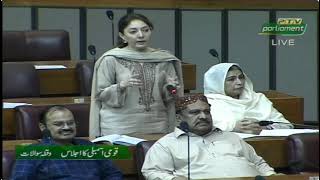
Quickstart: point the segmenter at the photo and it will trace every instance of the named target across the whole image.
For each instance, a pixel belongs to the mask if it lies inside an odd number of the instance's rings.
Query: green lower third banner
[[[116,159],[131,159],[131,154],[129,151],[128,146],[104,145],[76,145],[72,146],[50,145],[30,145],[26,146],[22,145],[18,145],[16,148],[16,159],[23,159],[27,160],[36,159],[44,159],[67,160],[81,160]]]

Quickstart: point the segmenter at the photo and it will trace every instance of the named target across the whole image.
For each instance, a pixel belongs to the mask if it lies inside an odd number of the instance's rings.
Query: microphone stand
[[[106,13],[107,16],[111,22],[112,28],[112,45],[114,48],[114,20],[113,22],[114,18],[114,14],[112,10],[107,10]]]
[[[113,19],[111,20],[112,26],[112,44],[114,48],[114,23]]]
[[[188,180],[190,180],[190,140],[189,131],[187,131],[187,145],[188,145],[187,149],[188,153]]]
[[[257,123],[261,126],[267,126],[275,123],[282,124],[289,124],[287,125],[291,124],[295,127],[309,128],[314,129],[318,129],[318,128],[317,126],[307,125],[302,124],[290,123],[281,122],[267,121],[260,121]]]
[[[187,137],[187,155],[188,157],[187,156],[188,160],[188,180],[190,180],[190,138],[189,131],[189,127],[188,123],[187,123],[183,121],[180,124],[180,129],[184,131],[185,133],[186,131]]]
[[[291,123],[296,129],[300,129],[303,128],[301,129],[306,128],[315,129],[319,129],[319,127],[311,125],[300,124],[292,123]]]
[[[96,60],[96,56],[95,58],[96,53],[96,49],[94,45],[89,45],[88,48],[88,50],[91,56],[93,56],[93,59],[95,65]]]
[[[47,143],[52,143],[52,138],[51,133],[46,127],[42,132],[44,141]]]
[[[212,56],[217,58],[218,59],[218,63],[221,63],[221,60],[220,60],[218,52],[214,49],[210,49],[209,52]]]

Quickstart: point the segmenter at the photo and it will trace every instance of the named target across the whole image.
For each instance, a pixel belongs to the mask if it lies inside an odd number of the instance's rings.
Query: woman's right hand
[[[140,75],[139,74],[135,74],[131,76],[126,80],[121,81],[119,85],[120,85],[120,89],[122,90],[128,88],[126,87],[141,86],[143,85],[143,83],[140,78]]]

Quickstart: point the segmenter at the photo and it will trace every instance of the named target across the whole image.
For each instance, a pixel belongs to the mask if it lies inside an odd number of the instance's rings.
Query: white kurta
[[[198,136],[193,133],[190,137],[190,175],[192,179],[222,178],[233,177],[252,177],[258,175],[269,176],[267,175],[275,174],[274,169],[269,166],[261,157],[257,155],[252,147],[235,134],[231,132],[214,131],[204,136]],[[146,155],[142,170],[143,175],[149,180],[156,180],[154,179],[170,180],[177,176],[183,176],[187,177],[188,173],[187,156],[187,137],[185,133],[179,129],[177,127],[174,132],[167,135],[157,141],[149,150]]]
[[[211,113],[213,121],[213,126],[225,131],[232,131],[235,126],[237,121],[240,121],[246,119],[254,119],[260,121],[270,121],[288,123],[290,124],[286,124],[276,123],[268,126],[269,129],[278,128],[293,128],[289,121],[284,118],[282,114],[273,107],[272,103],[264,94],[253,91],[253,85],[250,79],[249,79],[244,72],[245,78],[245,82],[244,89],[239,99],[236,99],[226,95],[224,89],[224,84],[227,73],[230,67],[234,65],[241,67],[235,63],[221,63],[211,67],[204,75],[204,93],[208,100],[209,104],[211,104]]]

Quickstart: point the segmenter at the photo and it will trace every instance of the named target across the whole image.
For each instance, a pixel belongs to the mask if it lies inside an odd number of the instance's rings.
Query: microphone
[[[189,126],[187,122],[183,121],[180,124],[179,128],[183,131],[186,132],[187,136],[187,142],[188,156],[187,154],[188,158],[188,180],[190,180],[190,141],[189,130]]]
[[[187,122],[183,121],[180,123],[180,124],[179,128],[183,131],[187,133],[189,132],[189,126]]]
[[[319,165],[316,164],[316,162],[313,163],[305,159],[303,160],[297,160],[289,161],[289,166],[290,170],[294,173],[299,173],[303,171],[305,169],[314,169],[318,171],[319,171]]]
[[[259,175],[255,176],[255,180],[264,180],[266,179],[262,176]]]
[[[106,13],[107,16],[110,21],[111,21],[112,25],[112,45],[114,48],[114,24],[113,20],[114,18],[114,14],[112,10],[107,10]]]
[[[209,52],[212,56],[217,58],[219,61],[219,63],[221,63],[218,52],[214,49],[210,49]]]
[[[113,11],[109,10],[107,10],[106,13],[107,17],[111,20],[113,20],[114,16]]]
[[[318,128],[317,126],[307,125],[302,124],[290,123],[281,122],[269,121],[260,121],[257,123],[261,126],[267,126],[275,123],[286,124],[291,124],[295,127],[310,128],[314,129],[318,129]]]
[[[95,56],[96,54],[96,49],[94,45],[89,45],[88,48],[89,53],[93,56],[94,64],[96,60]]]
[[[51,142],[52,140],[51,132],[46,128],[42,131],[43,137],[43,139],[47,142]]]
[[[167,85],[167,89],[170,94],[176,94],[177,92],[177,90],[175,86],[171,85]]]

